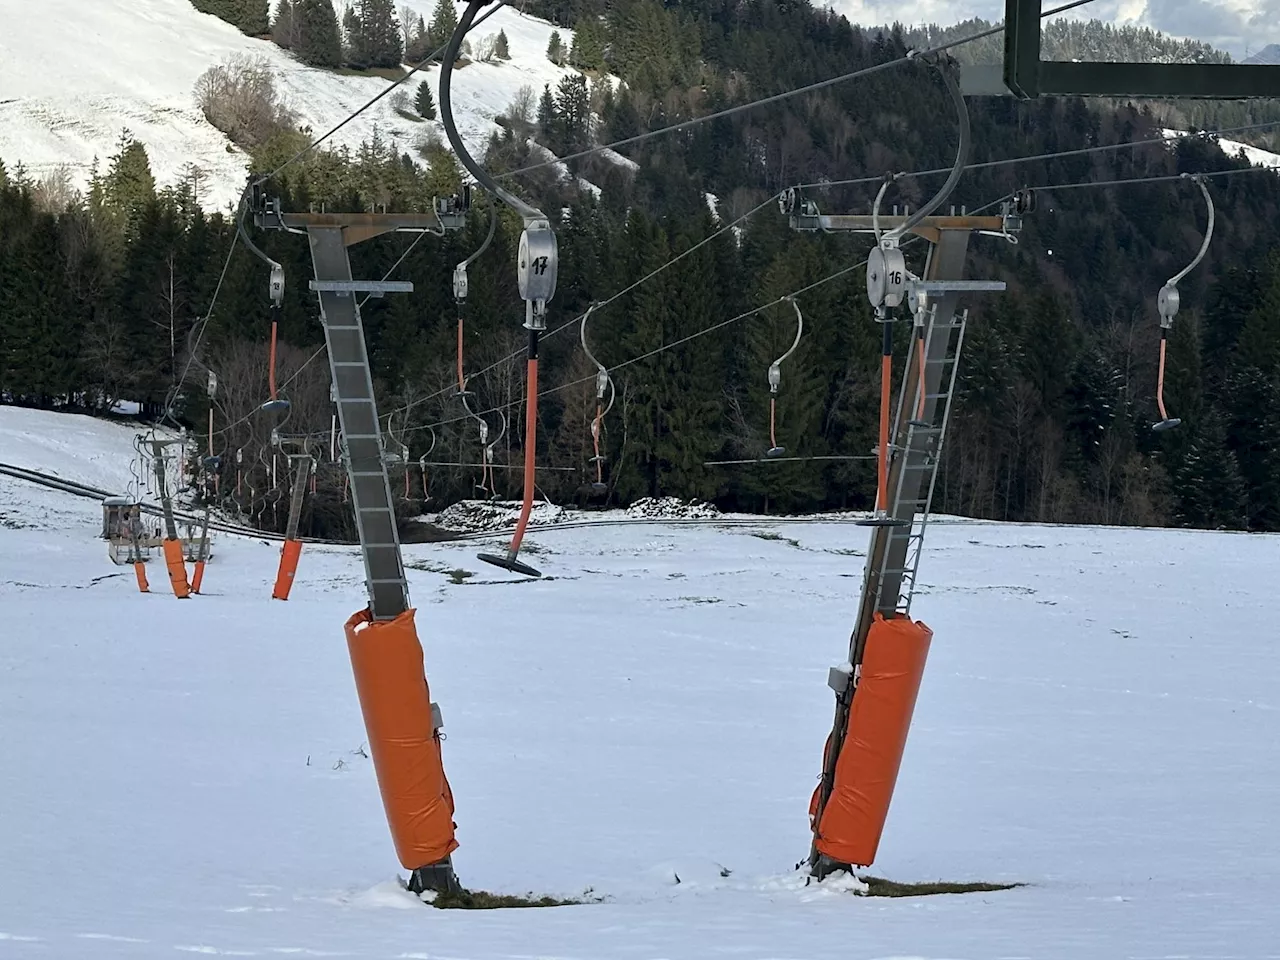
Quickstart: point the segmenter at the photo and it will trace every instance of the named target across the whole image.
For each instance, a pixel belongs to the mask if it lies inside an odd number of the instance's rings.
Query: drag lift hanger
[[[426,425],[431,435],[431,442],[426,452],[420,457],[419,462],[423,493],[423,500],[424,504],[431,499],[429,492],[428,475],[427,470],[428,460],[434,450],[437,443],[437,434],[432,426]]]
[[[537,411],[538,351],[540,333],[546,329],[546,309],[555,292],[558,268],[558,250],[555,235],[545,214],[500,186],[471,156],[458,133],[453,115],[450,90],[453,69],[461,44],[481,7],[493,0],[470,0],[443,55],[439,82],[441,122],[458,159],[484,189],[510,206],[522,218],[524,225],[518,248],[517,271],[519,292],[526,305],[525,328],[528,332],[524,489],[521,511],[514,535],[504,555],[479,553],[479,559],[511,571],[535,577],[541,575],[536,569],[519,561],[518,556],[530,515],[535,488]]]
[[[465,397],[469,395],[464,374],[464,328],[467,296],[469,292],[468,267],[480,257],[490,245],[495,234],[497,219],[497,205],[490,202],[490,221],[486,236],[480,247],[468,257],[456,265],[453,276],[453,289],[457,313],[457,336],[456,361],[457,383],[459,395]]]
[[[1180,418],[1170,418],[1167,413],[1163,397],[1166,361],[1167,338],[1180,307],[1180,295],[1176,285],[1201,262],[1207,251],[1213,235],[1215,222],[1215,208],[1204,178],[1183,172],[1182,177],[1193,181],[1199,187],[1207,208],[1207,228],[1199,250],[1191,262],[1166,282],[1158,292],[1157,305],[1160,318],[1160,336],[1157,387],[1157,405],[1162,419],[1151,427],[1155,432],[1164,432],[1182,424]]]
[[[594,454],[590,462],[595,465],[596,479],[590,484],[592,493],[599,495],[607,494],[608,486],[603,480],[603,466],[605,459],[600,450],[600,443],[604,418],[610,411],[616,398],[616,388],[607,369],[592,353],[587,343],[586,334],[587,322],[600,304],[592,303],[582,318],[580,329],[580,340],[584,353],[597,369],[595,380],[596,396],[596,411],[590,427],[592,437]],[[609,395],[608,404],[603,403],[607,391]]]
[[[501,424],[497,434],[490,441],[490,428],[488,423],[482,416],[471,409],[469,399],[474,394],[464,393],[459,395],[468,414],[477,421],[482,454],[481,459],[482,473],[480,483],[475,487],[491,497],[497,497],[496,484],[492,465],[494,450],[504,437],[507,430],[508,421],[504,412],[499,409],[492,411],[498,414]]]
[[[770,392],[770,412],[769,416],[770,446],[766,453],[769,458],[781,457],[786,451],[776,441],[776,400],[781,381],[781,364],[791,356],[797,348],[803,333],[803,315],[794,297],[787,296],[783,299],[790,303],[796,313],[797,327],[795,337],[789,349],[769,366],[767,375]]]
[[[291,402],[278,396],[276,380],[276,358],[279,320],[285,288],[285,278],[283,266],[270,257],[254,244],[245,228],[244,221],[250,206],[246,205],[237,222],[237,228],[242,240],[248,249],[267,264],[270,268],[269,291],[271,302],[271,325],[268,374],[269,390],[269,399],[260,405],[260,409],[267,412],[283,412],[289,410]]]

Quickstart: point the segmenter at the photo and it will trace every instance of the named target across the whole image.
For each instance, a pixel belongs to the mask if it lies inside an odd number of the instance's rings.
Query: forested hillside
[[[768,444],[768,366],[793,339],[795,315],[784,305],[735,321],[740,314],[800,288],[806,335],[784,369],[777,438],[795,456],[866,456],[874,445],[879,345],[859,269],[866,241],[791,232],[769,197],[788,186],[948,166],[955,154],[955,121],[936,74],[919,63],[621,149],[631,162],[598,154],[568,164],[603,189],[598,198],[545,167],[507,181],[555,213],[562,267],[549,325],[557,329],[758,206],[758,211],[592,317],[592,351],[616,372],[617,399],[604,424],[610,503],[656,494],[713,499],[725,508],[788,511],[870,506],[875,478],[869,460],[706,466],[704,461],[758,457]],[[1250,172],[1212,181],[1218,227],[1206,260],[1181,284],[1184,308],[1173,331],[1167,400],[1182,429],[1155,435],[1156,290],[1194,255],[1204,228],[1203,203],[1191,184],[1165,183],[1043,191],[1016,247],[994,237],[974,238],[969,275],[1007,280],[1008,293],[974,298],[959,402],[939,484],[939,509],[988,518],[1280,528],[1280,183],[1274,173]],[[12,402],[107,407],[117,398],[145,401],[153,414],[174,394],[180,420],[203,424],[207,369],[222,382],[216,411],[226,493],[236,489],[235,451],[242,451],[239,508],[270,523],[270,417],[253,412],[266,394],[267,283],[263,264],[236,248],[207,328],[203,325],[235,227],[200,210],[184,186],[156,190],[141,147],[124,140],[85,198],[51,197],[12,169],[0,174],[0,388]],[[547,0],[536,11],[575,28],[583,74],[513,104],[485,160],[504,174],[562,155],[902,56],[908,40],[900,31],[866,32],[829,13],[798,3]],[[477,463],[480,435],[455,394],[452,268],[482,242],[489,202],[481,197],[463,234],[419,241],[394,274],[417,284],[414,295],[371,300],[363,311],[391,435],[418,457]],[[504,212],[492,247],[472,267],[464,362],[490,427],[499,466],[521,461],[523,311],[513,272],[519,225]],[[273,184],[292,209],[421,209],[459,185],[451,156],[435,150],[424,168],[381,143],[353,152],[318,153]],[[970,101],[975,163],[1160,136],[1158,117],[1134,106],[977,99]],[[574,471],[542,473],[538,485],[552,499],[587,501],[594,374],[571,327],[545,341],[539,461]],[[1246,167],[1203,138],[1176,144],[976,170],[966,174],[952,201],[975,209],[1022,187]],[[255,237],[288,271],[280,377],[294,406],[284,430],[328,437],[331,410],[305,240],[276,234]],[[382,277],[412,242],[395,236],[352,249],[355,276]],[[429,508],[475,493],[478,468],[429,469]],[[342,524],[340,472],[323,468],[310,521],[317,532]],[[866,212],[875,186],[809,190],[825,212]],[[271,170],[299,144],[293,134],[277,136],[255,153],[255,169]],[[891,202],[919,204],[941,179],[901,180]],[[414,466],[405,510],[422,509],[422,480]],[[520,471],[499,470],[498,493],[518,491]],[[588,59],[624,80],[622,88],[598,82]]]

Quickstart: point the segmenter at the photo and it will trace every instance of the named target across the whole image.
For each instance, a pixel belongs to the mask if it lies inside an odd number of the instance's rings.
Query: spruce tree
[[[271,27],[271,38],[279,46],[285,49],[293,49],[297,46],[298,36],[298,23],[295,17],[294,4],[293,0],[280,0]]]
[[[337,18],[330,0],[294,0],[294,15],[296,26],[297,46],[296,51],[300,59],[306,64],[317,67],[336,68],[342,63],[342,47]]]
[[[393,0],[358,0],[357,6],[349,8],[344,20],[347,34],[348,58],[351,65],[360,69],[379,68],[391,68],[402,64],[403,46],[399,24],[396,17]]]
[[[539,101],[537,119],[538,127],[545,145],[554,150],[558,131],[558,116],[554,99],[550,90],[549,85],[545,85],[543,93]]]
[[[364,48],[363,29],[357,9],[349,4],[344,11],[341,24],[342,60],[346,64],[357,69],[364,69],[367,65],[364,59]]]
[[[417,15],[415,20],[405,26],[405,60],[412,64],[421,63],[433,49],[430,42],[424,20],[421,15]]]
[[[560,150],[567,153],[575,152],[585,147],[589,138],[590,104],[585,77],[580,74],[572,74],[562,78],[558,86],[555,101],[555,112],[559,119],[557,137]]]
[[[1228,449],[1226,432],[1221,414],[1213,408],[1196,424],[1190,426],[1191,433],[1178,441],[1185,444],[1183,456],[1174,473],[1174,492],[1178,500],[1178,512],[1184,525],[1192,527],[1238,529],[1245,525],[1245,489],[1235,454]]]
[[[641,133],[640,115],[635,105],[629,86],[621,86],[611,115],[608,123],[606,135],[609,141],[623,140]]]
[[[605,43],[604,28],[598,18],[588,15],[580,20],[576,27],[568,56],[568,61],[570,65],[582,70],[601,71],[604,67],[604,49]]]
[[[458,19],[456,9],[452,0],[437,0],[427,32],[430,50],[443,47],[450,39],[458,24]]]
[[[415,101],[415,107],[420,116],[428,120],[436,119],[437,114],[429,82],[424,80],[418,85]]]
[[[125,237],[134,236],[138,219],[146,205],[156,200],[156,186],[145,147],[125,131],[118,142],[118,152],[112,156],[103,185],[104,193],[103,198],[106,209],[115,215],[124,227]]]
[[[259,37],[268,33],[270,18],[269,0],[237,0],[237,19],[236,24],[244,34],[251,36]]]
[[[192,5],[200,12],[213,15],[237,27],[241,17],[240,0],[192,0]]]
[[[506,60],[511,59],[509,48],[509,41],[504,30],[500,30],[495,40],[494,47],[494,56],[499,59]]]
[[[546,55],[549,60],[558,66],[563,66],[565,59],[565,53],[562,39],[558,31],[553,31],[550,37]]]

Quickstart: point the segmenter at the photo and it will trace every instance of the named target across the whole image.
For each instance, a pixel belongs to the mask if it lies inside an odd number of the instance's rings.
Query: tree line
[[[771,203],[731,230],[717,231],[788,185],[948,165],[955,149],[944,92],[927,69],[901,73],[710,123],[626,150],[629,164],[599,156],[514,177],[520,191],[552,213],[561,246],[560,285],[549,316],[553,330],[680,255],[682,260],[591,317],[591,350],[615,371],[616,400],[603,425],[605,497],[591,494],[595,374],[571,326],[545,340],[538,454],[542,492],[561,502],[624,504],[654,494],[713,500],[726,509],[800,511],[872,506],[874,467],[865,459],[707,466],[707,461],[758,458],[768,444],[768,367],[792,342],[796,319],[785,303],[732,323],[733,318],[800,288],[806,335],[782,371],[777,437],[793,456],[867,457],[875,443],[879,340],[856,264],[869,245],[850,236],[795,234]],[[1273,173],[1245,173],[1212,181],[1219,225],[1208,257],[1181,285],[1184,306],[1172,333],[1166,400],[1181,429],[1155,435],[1156,290],[1193,255],[1204,227],[1197,191],[1179,183],[1043,191],[1016,247],[994,238],[974,238],[967,275],[1006,280],[1006,294],[973,297],[956,409],[938,484],[936,509],[991,518],[1280,529],[1280,256],[1280,182]],[[0,388],[9,401],[104,410],[117,398],[141,401],[154,416],[171,396],[180,422],[203,424],[207,370],[216,370],[220,488],[230,507],[269,525],[287,479],[270,484],[272,420],[254,411],[266,394],[267,281],[261,264],[237,248],[207,329],[202,324],[235,228],[194,201],[199,184],[154,185],[141,147],[126,138],[86,194],[66,205],[14,168],[0,178]],[[618,5],[619,16],[692,18],[700,67],[684,75],[678,49],[639,42],[635,75],[666,74],[673,83],[662,96],[638,83],[620,91],[583,77],[509,108],[484,160],[499,175],[542,161],[541,146],[600,142],[901,55],[902,35],[863,32],[829,13],[759,0],[738,7],[733,34],[715,27],[727,13],[717,5]],[[479,426],[456,398],[453,266],[478,247],[488,226],[488,199],[480,197],[463,232],[420,241],[396,269],[416,293],[371,300],[363,312],[390,447],[407,446],[411,467],[392,467],[407,513],[479,494],[480,466],[417,468],[418,458],[476,465],[482,461]],[[523,312],[513,271],[520,224],[503,209],[493,245],[472,267],[464,346],[465,369],[494,446],[498,495],[517,495],[522,481]],[[411,159],[395,145],[374,141],[357,150],[319,151],[271,185],[289,208],[426,210],[461,183],[447,150]],[[332,411],[315,302],[302,291],[311,267],[304,241],[272,233],[255,238],[289,275],[279,375],[294,406],[283,431],[313,434],[322,468],[308,521],[316,533],[340,533],[346,521],[340,468],[326,460]],[[972,102],[975,162],[1157,136],[1160,119],[1142,108],[1067,100]],[[1244,168],[1208,138],[1186,138],[1176,144],[970,171],[953,199],[973,209],[1023,186]],[[354,275],[381,278],[408,250],[393,236],[352,248]],[[824,212],[866,211],[874,185],[809,190]],[[272,170],[298,149],[300,133],[279,133],[254,150],[254,170]],[[920,203],[937,181],[898,183],[894,202]],[[895,368],[901,370],[910,334],[900,323]]]
[[[406,5],[397,11],[392,0],[360,0],[345,6],[340,22],[331,0],[278,0],[270,25],[269,38],[308,65],[325,68],[397,70],[406,62],[419,63],[447,42],[459,22],[452,0],[437,0],[430,22]],[[509,59],[509,41],[504,31],[487,40],[488,46],[481,58]],[[473,54],[469,42],[461,51],[465,57]]]

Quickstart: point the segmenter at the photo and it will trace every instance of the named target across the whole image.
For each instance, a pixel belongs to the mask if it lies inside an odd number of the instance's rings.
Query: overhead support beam
[[[1002,216],[960,216],[934,216],[926,217],[908,231],[936,244],[942,232],[953,231],[1006,234],[1010,223]],[[804,231],[847,232],[873,233],[875,228],[872,215],[824,215],[805,212],[801,204],[801,210],[790,215],[790,226],[794,229]],[[879,227],[882,232],[891,231],[907,220],[907,216],[886,215],[879,218]]]
[[[1252,99],[1280,97],[1280,65],[1045,61],[1041,59],[1041,0],[1005,0],[1004,65],[999,72],[991,65],[975,65],[961,68],[961,90],[967,95],[1011,95],[1021,99],[1034,99],[1041,96],[1073,96],[1176,99]]]
[[[255,223],[261,228],[283,230],[304,234],[311,229],[329,228],[340,229],[346,246],[352,246],[370,239],[394,232],[443,234],[447,230],[459,230],[465,226],[465,215],[470,203],[470,190],[465,188],[461,197],[436,198],[434,212],[393,214],[379,213],[298,213],[283,212],[278,198],[267,198],[258,187],[254,193],[253,207]]]
[[[1038,89],[1037,82],[1040,59],[1041,37],[1041,16],[1040,0],[1006,0],[1004,43],[1004,66],[1003,77],[1006,87],[1014,96],[1024,99],[1036,98]]]
[[[1039,65],[1038,95],[1197,99],[1248,99],[1280,97],[1280,66],[1245,64],[1163,64],[1041,61]]]

